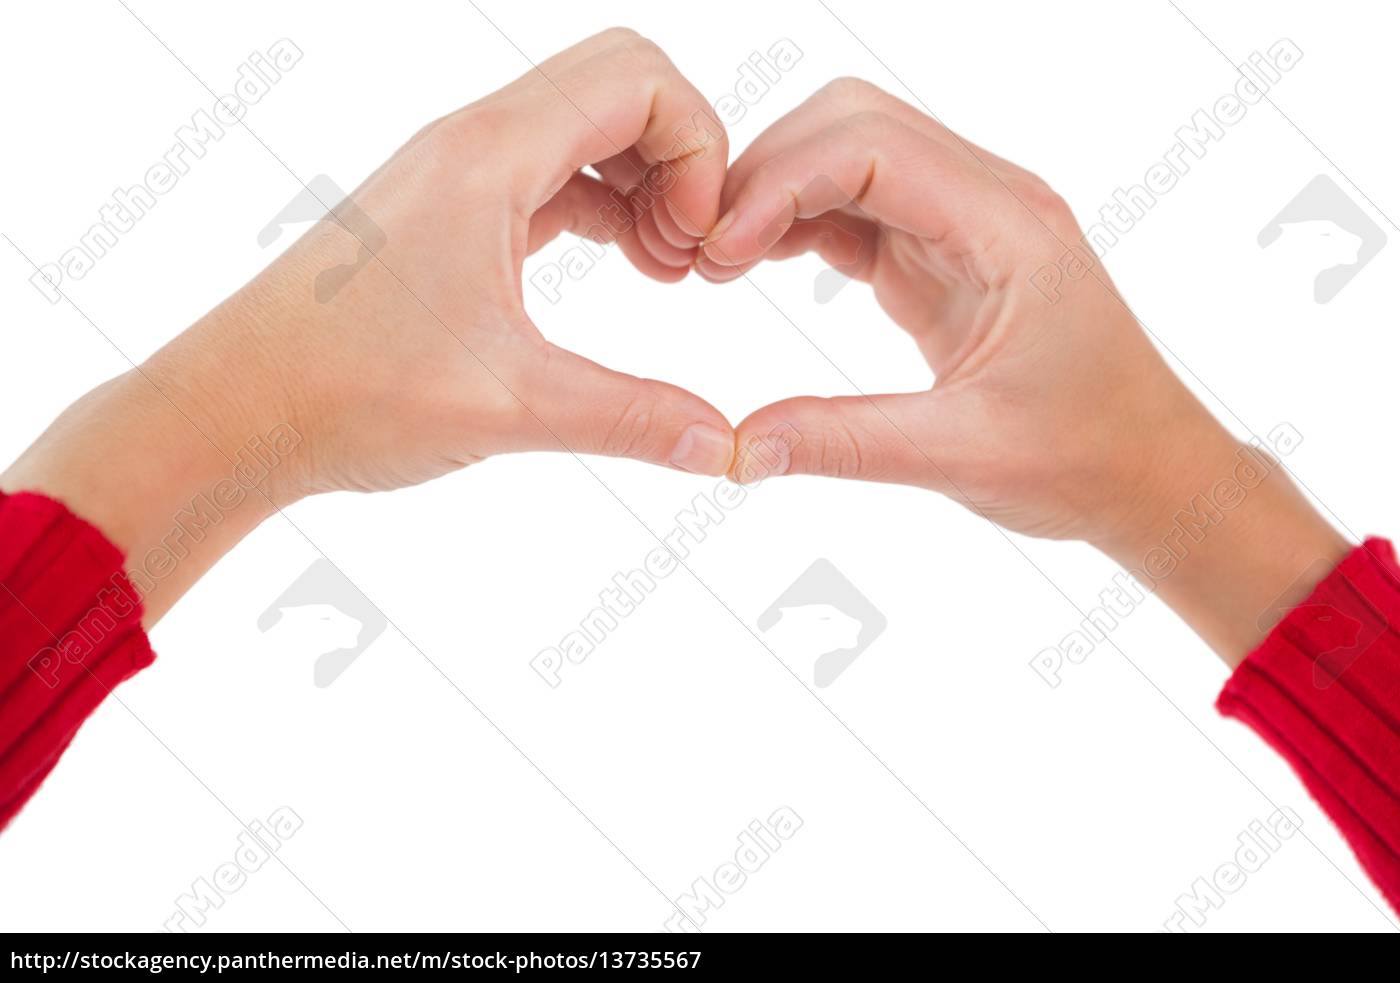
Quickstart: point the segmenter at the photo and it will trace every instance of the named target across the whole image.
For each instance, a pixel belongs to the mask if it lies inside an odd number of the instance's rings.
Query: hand
[[[914,484],[939,491],[1003,526],[1035,536],[1085,539],[1141,573],[1145,555],[1171,533],[1175,514],[1234,471],[1240,446],[1173,375],[1120,299],[1103,269],[1061,284],[1056,303],[1030,282],[1036,271],[1082,241],[1080,230],[1065,202],[1035,175],[968,143],[919,111],[865,82],[838,79],[763,133],[730,169],[723,195],[724,214],[704,244],[698,270],[711,281],[733,280],[757,262],[817,250],[830,264],[871,285],[882,308],[914,338],[937,379],[931,390],[910,394],[788,399],[757,410],[737,427],[739,444],[785,420],[801,437],[790,451],[788,472]],[[1259,637],[1255,618],[1311,558],[1340,556],[1346,546],[1275,469],[1241,510],[1160,584],[1162,594],[1227,658],[1240,658]]]
[[[713,406],[678,387],[617,373],[547,342],[523,312],[520,275],[523,258],[565,230],[610,236],[644,273],[668,281],[688,274],[700,235],[715,222],[727,161],[727,137],[704,100],[656,46],[630,31],[611,29],[552,58],[511,85],[424,128],[352,195],[253,281],[133,372],[110,382],[71,408],[3,477],[3,488],[49,492],[95,523],[137,563],[169,536],[174,515],[224,477],[243,444],[284,426],[301,439],[231,521],[218,524],[147,603],[149,624],[222,552],[277,506],[321,490],[386,489],[423,481],[494,454],[531,449],[626,456],[710,475],[725,474],[733,453],[733,429]],[[593,163],[603,181],[580,173]]]
[[[355,210],[323,223],[227,304],[215,322],[187,334],[148,368],[154,375],[188,374],[188,362],[237,360],[256,395],[228,413],[246,431],[249,412],[280,414],[296,426],[316,450],[313,469],[296,475],[292,494],[347,488],[377,490],[417,483],[494,454],[526,450],[561,450],[631,457],[708,474],[723,474],[732,456],[732,428],[714,407],[682,389],[609,370],[547,342],[522,310],[521,261],[566,229],[583,234],[623,230],[618,245],[644,273],[666,281],[686,276],[701,232],[714,224],[727,161],[727,138],[702,98],[654,44],[620,28],[598,35],[552,58],[504,89],[423,129],[353,194]],[[383,234],[376,256],[327,303],[311,303],[318,272],[354,257],[371,236],[357,227],[361,213]],[[641,211],[643,177],[661,192]],[[616,202],[630,200],[636,213],[622,218]],[[603,182],[579,172],[595,164]]]

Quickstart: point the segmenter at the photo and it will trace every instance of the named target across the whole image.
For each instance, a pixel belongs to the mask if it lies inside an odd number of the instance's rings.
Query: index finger
[[[1004,192],[987,171],[961,153],[883,113],[863,112],[835,120],[787,145],[772,147],[772,156],[758,162],[733,195],[727,211],[704,245],[705,257],[721,265],[738,266],[760,258],[795,221],[851,206],[876,223],[929,240],[951,255],[980,255],[1005,234],[1008,210]]]
[[[502,109],[498,122],[505,138],[510,180],[528,213],[543,205],[576,170],[634,149],[648,168],[638,181],[648,192],[667,201],[670,213],[686,234],[702,237],[715,223],[728,160],[728,136],[706,100],[654,43],[627,29],[610,29],[558,54],[475,107],[479,110]]]

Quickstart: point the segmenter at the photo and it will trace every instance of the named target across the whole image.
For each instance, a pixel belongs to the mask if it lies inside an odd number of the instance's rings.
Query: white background
[[[1169,611],[1150,599],[1052,690],[1027,664],[1073,628],[1116,570],[1085,546],[1008,538],[971,513],[918,490],[796,477],[763,484],[583,663],[550,690],[528,664],[586,615],[615,572],[634,568],[710,480],[614,460],[525,455],[498,459],[416,489],[368,497],[341,493],[304,502],[257,530],[191,592],[153,633],[159,661],[98,710],[35,799],[0,838],[0,928],[160,931],[183,893],[235,853],[240,825],[289,805],[306,823],[201,929],[661,930],[675,898],[732,856],[744,827],[786,805],[806,822],[705,924],[704,930],[1159,929],[1194,881],[1233,857],[1241,830],[1284,805],[1304,827],[1208,919],[1204,930],[1391,930],[1397,925],[1333,828],[1286,767],[1254,734],[1211,709],[1227,671]],[[731,131],[735,152],[832,77],[856,74],[929,108],[956,131],[1048,178],[1087,223],[1117,187],[1139,181],[1196,111],[1234,89],[1234,68],[1170,3],[850,3],[809,3],[480,3],[500,32],[468,3],[202,5],[129,0],[166,49],[119,2],[7,5],[0,30],[0,232],[0,311],[0,458],[11,459],[74,397],[146,356],[268,263],[259,227],[314,173],[351,188],[422,124],[519,76],[535,61],[613,23],[647,33],[712,100],[734,90],[745,58],[788,37],[805,56]],[[1106,261],[1121,289],[1210,406],[1241,435],[1289,421],[1306,439],[1287,463],[1352,535],[1400,531],[1397,467],[1386,448],[1396,342],[1397,230],[1364,200],[1398,216],[1392,22],[1379,4],[1182,4],[1182,8],[1232,60],[1290,37],[1305,57],[1119,244]],[[612,252],[554,306],[526,290],[544,334],[610,365],[694,388],[734,419],[782,395],[850,393],[850,384],[749,285],[653,284]],[[233,83],[242,60],[287,36],[306,56],[245,118],[248,130],[231,130],[69,295],[120,353],[69,303],[51,305],[27,283],[33,261],[50,262],[87,230],[116,187],[137,183],[197,110]],[[1315,174],[1329,174],[1387,230],[1392,244],[1327,306],[1254,242],[1261,226]],[[860,285],[815,305],[810,258],[756,270],[760,287],[866,393],[926,386],[926,368]],[[888,629],[833,687],[811,689],[811,661],[773,654],[753,622],[815,558],[827,557],[888,617]],[[311,660],[257,631],[257,615],[323,551],[395,624],[329,689],[311,685]],[[533,262],[553,261],[573,243],[560,239]]]

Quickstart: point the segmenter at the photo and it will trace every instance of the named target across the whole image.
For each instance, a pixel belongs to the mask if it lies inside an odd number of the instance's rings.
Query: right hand
[[[380,490],[418,483],[491,455],[526,449],[623,456],[708,474],[723,475],[732,458],[733,428],[712,405],[679,387],[616,372],[548,342],[523,311],[521,273],[523,259],[562,232],[607,234],[645,275],[672,282],[688,274],[701,234],[714,224],[727,163],[727,136],[704,99],[657,46],[629,30],[614,28],[546,60],[513,83],[421,130],[352,194],[353,207],[337,209],[214,313],[152,358],[146,373],[177,390],[235,444],[274,421],[292,424],[306,439],[305,466],[279,479],[284,499],[332,489]],[[365,264],[331,297],[323,297],[321,273],[359,255]],[[656,183],[646,211],[634,203],[644,174]],[[638,313],[665,327],[665,310]],[[616,204],[631,197],[637,214],[626,216]],[[602,180],[581,172],[594,164]]]
[[[727,163],[727,138],[705,100],[653,43],[619,28],[595,36],[551,58],[513,83],[423,129],[367,179],[350,197],[242,289],[134,370],[95,390],[73,406],[0,478],[0,488],[48,493],[94,523],[139,566],[171,536],[171,519],[229,476],[246,442],[287,426],[302,439],[259,485],[197,542],[145,604],[148,626],[220,555],[277,507],[318,491],[388,489],[421,482],[495,454],[536,449],[623,456],[710,475],[724,474],[733,456],[733,431],[723,415],[703,399],[675,386],[614,371],[546,341],[523,310],[520,268],[525,257],[565,230],[587,233],[647,176],[660,177],[652,207],[616,224],[620,249],[646,274],[669,282],[688,274],[700,237],[715,221]],[[665,329],[666,311],[635,311]],[[580,172],[593,163],[602,181]],[[325,290],[328,270],[339,286]]]

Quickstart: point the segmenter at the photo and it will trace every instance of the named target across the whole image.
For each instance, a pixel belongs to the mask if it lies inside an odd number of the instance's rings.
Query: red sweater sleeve
[[[1217,700],[1222,713],[1244,720],[1287,759],[1341,830],[1391,905],[1400,911],[1400,633],[1400,568],[1390,542],[1373,538],[1349,554],[1237,669]],[[35,494],[0,495],[0,828],[6,825],[56,763],[78,728],[115,686],[152,662],[154,656],[141,625],[141,600],[123,573],[123,556],[100,532],[55,501]]]
[[[51,499],[27,493],[0,495],[0,828],[4,827],[54,766],[79,727],[116,685],[151,663],[154,656],[141,625],[141,600],[126,578],[122,554],[99,531]]]
[[[1349,554],[1304,603],[1293,609],[1229,679],[1216,704],[1221,713],[1243,720],[1289,761],[1308,789],[1346,837],[1360,861],[1393,908],[1400,912],[1400,633],[1400,571],[1393,546],[1386,540],[1370,539]]]

